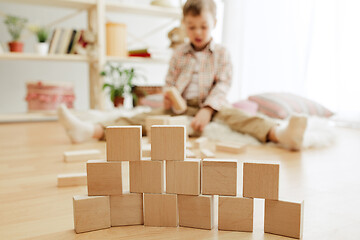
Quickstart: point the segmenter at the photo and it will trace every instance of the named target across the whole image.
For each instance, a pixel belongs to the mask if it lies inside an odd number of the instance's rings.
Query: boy
[[[211,119],[215,118],[230,126],[235,131],[252,135],[262,142],[269,141],[279,143],[284,147],[293,150],[300,150],[307,121],[305,117],[292,117],[287,127],[281,128],[273,122],[257,116],[250,116],[239,110],[227,106],[226,95],[231,85],[232,75],[232,67],[229,55],[225,48],[213,42],[211,33],[216,24],[216,6],[213,0],[188,0],[183,7],[183,21],[190,43],[179,46],[175,51],[169,65],[169,70],[166,79],[166,86],[175,86],[187,102],[188,107],[185,112],[173,112],[172,103],[165,93],[164,98],[164,109],[155,110],[150,113],[137,115],[132,118],[121,118],[113,122],[94,125],[77,120],[63,105],[59,110],[59,117],[74,142],[81,142],[92,138],[99,139],[104,139],[104,127],[110,125],[144,125],[144,121],[147,115],[178,114],[185,114],[194,117],[190,125],[196,132],[202,132]]]

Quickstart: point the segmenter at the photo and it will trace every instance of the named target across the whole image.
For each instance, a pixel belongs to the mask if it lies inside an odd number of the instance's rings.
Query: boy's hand
[[[212,115],[214,111],[212,108],[208,107],[205,107],[199,110],[199,111],[193,119],[191,123],[191,127],[196,131],[198,131],[202,132],[207,124],[210,122]]]
[[[171,108],[172,104],[170,99],[168,95],[169,94],[165,92],[164,95],[164,101],[163,105],[164,103],[164,108],[165,110],[169,110]]]

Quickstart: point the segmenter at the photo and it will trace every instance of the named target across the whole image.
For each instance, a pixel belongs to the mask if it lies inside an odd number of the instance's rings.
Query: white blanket
[[[329,120],[327,119],[315,117],[309,117],[307,128],[305,132],[304,139],[303,148],[318,148],[330,146],[335,142],[336,136],[334,128]],[[256,139],[249,135],[236,132],[231,130],[228,126],[218,122],[212,122],[206,126],[203,135],[214,141],[231,142],[242,144],[258,145],[262,144]],[[126,109],[122,108],[104,112],[102,111],[92,110],[85,112],[77,112],[76,114],[79,118],[87,121],[96,122],[106,121],[120,117],[130,117],[143,112],[148,112],[152,109],[148,107],[137,107],[133,109]],[[189,116],[187,130],[191,134],[192,130],[190,126],[191,118]],[[286,124],[286,121],[282,120],[276,120],[281,124]]]

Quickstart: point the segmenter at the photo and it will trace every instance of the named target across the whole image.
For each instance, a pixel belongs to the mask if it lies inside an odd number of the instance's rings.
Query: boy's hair
[[[183,8],[183,17],[188,16],[186,15],[199,16],[202,12],[206,11],[209,11],[215,20],[216,18],[216,5],[214,1],[212,0],[188,0],[185,4]]]

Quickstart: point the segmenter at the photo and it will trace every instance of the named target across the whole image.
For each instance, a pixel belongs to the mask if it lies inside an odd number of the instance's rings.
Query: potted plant
[[[138,98],[135,92],[136,87],[132,80],[139,78],[146,78],[142,75],[138,74],[133,67],[129,68],[125,68],[118,64],[107,63],[104,69],[100,74],[101,76],[106,77],[106,81],[103,86],[103,90],[109,89],[110,98],[116,108],[117,106],[123,105],[125,97],[128,93],[132,96],[133,102],[134,107],[137,103]]]
[[[49,43],[47,42],[49,35],[50,32],[48,28],[43,26],[34,25],[30,25],[29,28],[30,31],[36,35],[38,41],[36,45],[35,46],[36,52],[41,55],[47,55],[48,53],[49,47]]]
[[[20,37],[21,37],[21,33],[24,28],[26,23],[27,23],[27,19],[18,17],[17,16],[7,15],[4,22],[7,27],[8,31],[12,37],[12,41],[8,43],[9,45],[10,52],[23,52],[23,43],[19,41]]]

